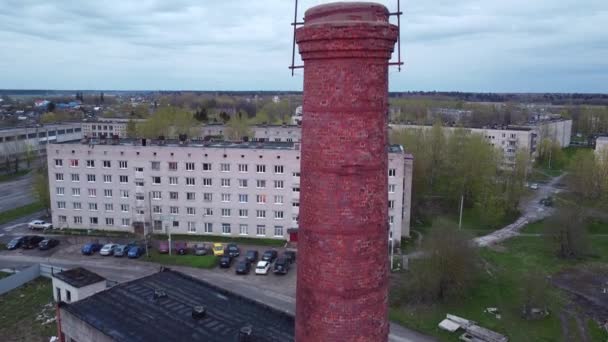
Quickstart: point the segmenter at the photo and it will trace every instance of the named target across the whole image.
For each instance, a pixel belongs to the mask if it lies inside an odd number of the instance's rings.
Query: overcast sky
[[[293,0],[0,0],[0,88],[48,89],[253,90],[302,90],[302,71],[292,78],[288,69],[291,57]],[[608,92],[608,0],[402,0],[402,52],[407,66],[400,74],[393,67],[390,72],[390,88],[394,91],[421,90],[504,92]],[[309,7],[330,1],[300,0],[300,15]],[[392,10],[396,9],[396,0],[379,0]]]

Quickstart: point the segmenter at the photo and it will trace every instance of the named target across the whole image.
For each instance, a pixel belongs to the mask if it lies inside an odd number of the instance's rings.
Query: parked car
[[[213,254],[216,256],[223,256],[224,254],[224,245],[220,243],[214,243],[213,246]]]
[[[225,255],[220,258],[219,264],[221,268],[230,268],[233,258],[228,255]]]
[[[182,255],[188,254],[187,243],[185,242],[176,242],[174,245],[174,250],[175,250],[177,254]]]
[[[21,244],[21,248],[24,249],[32,249],[37,247],[40,242],[44,240],[44,237],[35,235],[28,235],[26,236],[25,236]]]
[[[271,263],[277,258],[278,254],[276,250],[268,250],[264,252],[261,259],[264,261],[268,261]]]
[[[22,236],[20,237],[16,237],[11,240],[6,246],[8,250],[13,250],[18,248],[21,247],[24,237]]]
[[[198,256],[203,256],[208,254],[209,253],[209,249],[208,248],[205,244],[200,243],[194,245],[193,250],[194,254]]]
[[[269,271],[270,267],[270,262],[268,261],[262,260],[258,262],[256,267],[255,272],[256,275],[260,274],[261,275],[267,275]]]
[[[165,254],[169,253],[169,245],[167,241],[160,241],[159,244],[158,248],[158,252],[161,254]]]
[[[258,260],[259,255],[257,250],[248,250],[245,255],[245,259],[249,261],[251,263],[256,263]]]
[[[251,263],[248,259],[244,258],[240,260],[239,260],[236,266],[235,271],[236,274],[248,274],[250,271],[251,267]]]
[[[115,250],[118,245],[113,243],[110,243],[103,246],[100,251],[100,255],[105,256],[110,256],[114,254]]]
[[[53,227],[51,223],[41,220],[33,220],[35,221],[31,221],[28,225],[28,228],[34,230],[43,230],[52,229]]]
[[[234,258],[240,256],[240,251],[239,247],[235,244],[233,243],[229,243],[226,248],[227,253],[232,257]]]
[[[45,238],[45,239],[41,241],[38,245],[38,248],[41,250],[47,250],[57,246],[59,244],[59,240],[50,238]]]
[[[131,247],[130,245],[117,245],[114,251],[114,257],[120,257],[127,256],[128,254],[128,252]]]
[[[290,264],[285,258],[278,258],[274,264],[273,269],[273,273],[278,274],[287,274],[289,270]]]
[[[144,254],[145,250],[145,248],[140,246],[134,246],[128,250],[128,258],[137,258]]]
[[[550,196],[542,199],[541,199],[539,203],[545,206],[552,207],[554,202],[553,199],[554,198]]]
[[[295,263],[296,259],[296,252],[294,251],[285,251],[283,254],[283,258],[285,258],[290,264]]]
[[[90,255],[95,253],[96,252],[100,251],[103,246],[102,244],[96,242],[92,242],[84,245],[81,249],[81,253],[84,255]]]
[[[530,185],[530,189],[534,190],[538,190],[539,186],[537,183],[533,183]]]

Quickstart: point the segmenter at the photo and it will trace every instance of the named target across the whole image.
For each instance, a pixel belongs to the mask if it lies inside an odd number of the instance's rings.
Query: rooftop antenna
[[[304,65],[295,65],[296,34],[296,30],[298,26],[304,25],[305,21],[298,22],[298,16],[297,18],[298,8],[298,0],[295,0],[294,19],[291,25],[293,28],[292,53],[291,64],[288,68],[291,70],[291,74],[293,77],[295,73],[295,69],[299,69],[304,68]],[[398,31],[397,50],[398,58],[397,62],[389,62],[388,65],[391,66],[397,65],[399,73],[401,71],[401,67],[405,63],[401,60],[400,27],[400,18],[403,13],[400,9],[400,0],[397,0],[397,12],[390,12],[388,16],[397,16],[397,25]]]

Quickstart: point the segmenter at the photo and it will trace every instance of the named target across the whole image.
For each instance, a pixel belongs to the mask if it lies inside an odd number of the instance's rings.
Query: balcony
[[[140,171],[136,171],[135,174],[135,179],[139,179],[143,180],[144,178],[144,172]]]

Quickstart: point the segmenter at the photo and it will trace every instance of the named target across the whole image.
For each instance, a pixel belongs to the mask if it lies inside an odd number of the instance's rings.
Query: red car
[[[169,253],[169,246],[168,242],[165,241],[161,241],[160,243],[159,241],[158,252],[162,254],[166,254]]]

